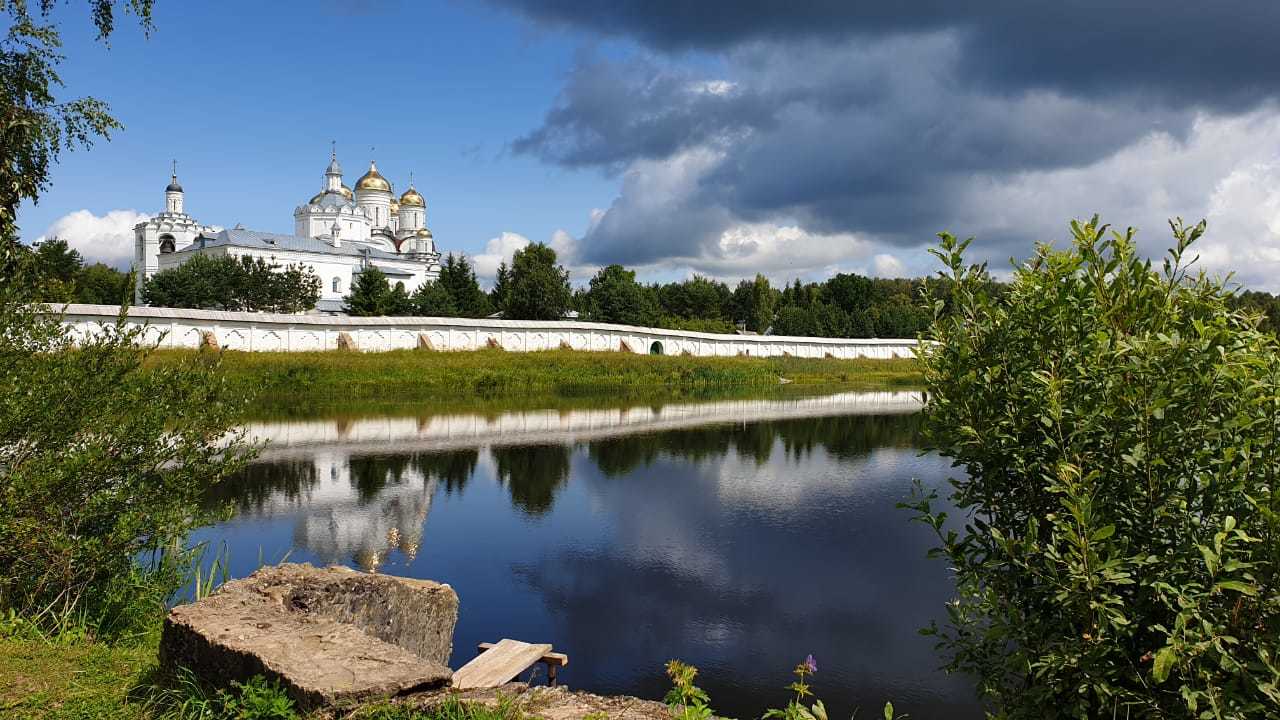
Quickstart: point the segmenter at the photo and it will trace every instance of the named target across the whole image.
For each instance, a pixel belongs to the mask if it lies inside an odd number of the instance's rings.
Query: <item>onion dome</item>
[[[316,194],[308,201],[307,205],[314,205],[320,202],[320,200],[324,197],[325,193],[324,191]]]
[[[421,194],[411,185],[409,189],[400,197],[399,204],[403,206],[416,207],[425,207],[425,200]]]
[[[342,175],[342,169],[336,158],[336,152],[331,157],[331,161],[326,170],[326,175]]]
[[[166,188],[166,192],[183,192],[183,189],[177,180],[176,175],[171,176],[171,181]]]
[[[339,192],[348,200],[353,200],[354,196],[352,190],[344,184],[339,187],[340,188]]]
[[[416,236],[420,238],[425,238],[430,239],[434,237],[430,230],[424,227],[420,229],[416,232]]]
[[[397,215],[399,212],[399,204],[393,197],[390,203],[390,215]]]
[[[369,170],[362,176],[358,180],[355,185],[355,190],[368,191],[380,191],[390,193],[392,189],[389,181],[379,173],[374,162],[371,161]]]

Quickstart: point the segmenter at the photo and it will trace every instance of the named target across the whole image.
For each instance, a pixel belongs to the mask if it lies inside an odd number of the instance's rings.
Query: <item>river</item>
[[[390,574],[433,579],[452,584],[462,601],[452,660],[455,667],[474,657],[477,642],[510,638],[553,644],[572,658],[560,679],[576,689],[662,698],[668,687],[662,664],[675,657],[700,667],[699,682],[720,714],[749,719],[786,702],[791,668],[811,653],[819,666],[811,684],[834,718],[877,717],[886,699],[918,720],[981,718],[970,680],[940,673],[932,641],[916,631],[942,614],[952,589],[944,562],[925,558],[932,538],[896,504],[909,497],[913,480],[941,488],[951,470],[944,460],[918,451],[919,392],[883,392],[606,409],[377,417],[252,423],[247,431],[268,444],[260,460],[211,500],[232,500],[238,511],[232,520],[200,531],[196,537],[227,548],[234,576],[249,574],[263,560],[338,563]]]

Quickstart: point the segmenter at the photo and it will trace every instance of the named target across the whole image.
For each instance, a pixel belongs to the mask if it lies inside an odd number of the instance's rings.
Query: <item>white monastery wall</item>
[[[780,356],[890,359],[914,357],[915,339],[854,339],[716,334],[574,321],[537,321],[420,317],[360,317],[250,313],[150,307],[130,307],[128,325],[145,327],[145,338],[161,347],[197,349],[211,336],[222,349],[253,351],[309,351],[338,349],[341,344],[363,351],[424,348],[443,351],[462,351],[495,347],[514,352],[567,348],[588,351],[627,351],[640,354],[776,357]],[[115,324],[118,306],[71,304],[64,306],[64,322],[84,337],[106,324]]]

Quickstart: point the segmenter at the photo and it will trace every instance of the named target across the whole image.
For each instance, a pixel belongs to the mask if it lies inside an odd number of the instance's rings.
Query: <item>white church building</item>
[[[178,266],[197,255],[261,258],[280,267],[297,264],[310,268],[321,280],[321,297],[316,307],[319,312],[341,313],[344,296],[349,293],[352,282],[365,268],[375,267],[384,273],[392,285],[402,284],[408,293],[439,276],[439,255],[431,232],[426,226],[426,199],[411,185],[397,200],[390,182],[381,175],[372,161],[368,171],[356,181],[354,191],[342,183],[342,170],[334,152],[325,173],[322,190],[295,210],[293,235],[202,225],[184,211],[184,190],[178,182],[175,169],[165,193],[165,211],[135,226],[136,301],[142,303],[142,286],[155,274]]]

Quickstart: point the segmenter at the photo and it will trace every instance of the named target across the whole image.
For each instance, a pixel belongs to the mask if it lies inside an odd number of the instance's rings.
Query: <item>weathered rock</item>
[[[448,685],[452,674],[448,666],[458,608],[458,596],[449,586],[435,582],[369,574],[338,567],[315,568],[307,564],[284,564],[261,569],[245,579],[229,582],[208,598],[172,609],[164,624],[160,648],[160,665],[168,670],[182,665],[216,686],[260,674],[278,681],[303,709],[402,695]]]

